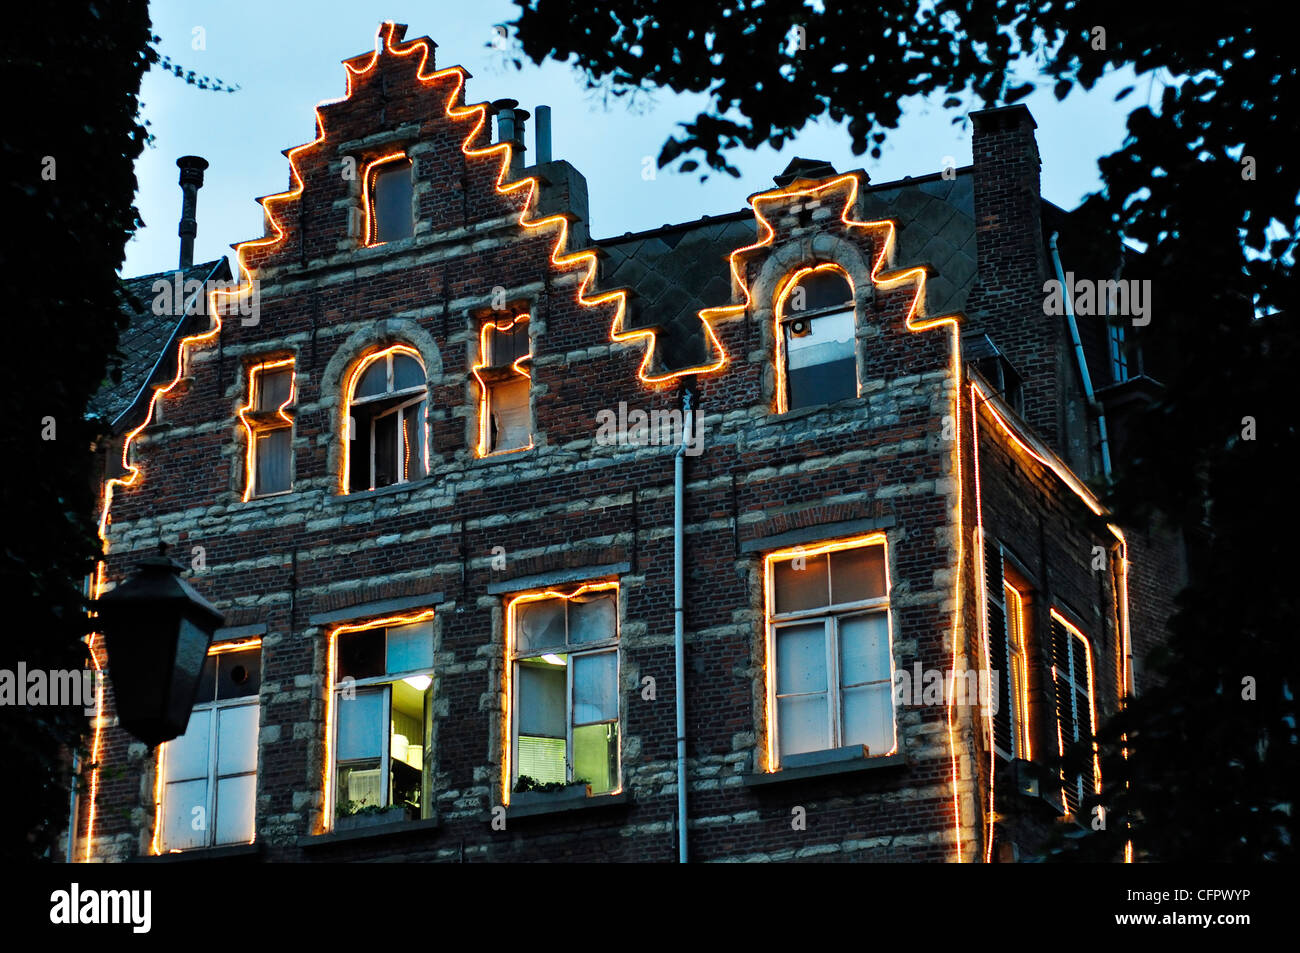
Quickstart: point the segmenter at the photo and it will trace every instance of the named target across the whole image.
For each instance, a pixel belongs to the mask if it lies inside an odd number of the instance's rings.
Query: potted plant
[[[353,830],[368,827],[399,823],[412,819],[411,805],[403,804],[384,807],[376,804],[368,804],[365,798],[360,801],[344,801],[339,805],[334,826],[335,831]]]
[[[541,782],[527,775],[520,775],[513,789],[512,806],[522,806],[563,801],[584,799],[591,796],[590,783],[587,779],[575,779],[569,782]]]

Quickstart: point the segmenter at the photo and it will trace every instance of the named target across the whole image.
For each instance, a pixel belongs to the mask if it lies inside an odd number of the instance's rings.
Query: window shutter
[[[1014,757],[1013,721],[1014,705],[1005,610],[1001,601],[1003,590],[1003,570],[1001,549],[995,540],[985,539],[984,550],[990,677],[997,695],[997,710],[993,717],[993,744],[1008,757]]]
[[[1062,755],[1078,738],[1077,699],[1073,681],[1073,657],[1074,640],[1071,635],[1057,619],[1053,618],[1051,622],[1052,653],[1054,670],[1053,679],[1060,742]],[[1063,791],[1067,808],[1072,812],[1078,811],[1080,795],[1079,776],[1066,779],[1063,773]]]

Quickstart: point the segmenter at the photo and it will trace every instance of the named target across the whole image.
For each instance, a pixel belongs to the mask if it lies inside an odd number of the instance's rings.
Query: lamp
[[[160,544],[159,555],[141,561],[132,577],[95,602],[100,631],[105,635],[109,664],[109,674],[114,686],[120,725],[132,735],[152,747],[180,736],[186,729],[198,687],[200,676],[214,633],[223,624],[223,616],[187,582],[180,578],[181,567],[166,555],[166,544]]]

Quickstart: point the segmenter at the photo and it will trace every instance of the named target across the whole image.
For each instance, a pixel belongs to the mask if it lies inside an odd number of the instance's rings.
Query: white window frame
[[[369,485],[363,489],[351,485],[349,473],[347,495],[378,489],[375,485],[376,470],[375,461],[376,448],[375,425],[378,420],[428,398],[427,370],[419,357],[406,351],[389,351],[382,355],[386,365],[385,381],[386,387],[383,393],[361,397],[354,396],[356,388],[364,375],[379,358],[372,356],[363,358],[350,384],[354,395],[349,395],[345,425],[351,427],[356,418],[352,408],[403,397],[409,398],[371,417],[369,423]],[[425,377],[424,383],[394,391],[394,355],[399,354],[416,361]],[[420,464],[420,475],[412,479],[398,479],[388,486],[394,486],[426,478],[429,473],[429,458],[428,404],[418,422],[423,431],[424,451]],[[400,474],[405,444],[405,433],[399,415],[395,472]],[[349,431],[344,437],[350,441],[355,436]]]
[[[777,691],[777,671],[776,638],[778,630],[821,619],[825,622],[824,642],[826,654],[829,747],[825,751],[843,747],[842,709],[844,689],[879,684],[879,680],[848,686],[840,686],[839,627],[842,619],[884,614],[889,642],[890,669],[888,687],[890,701],[892,746],[887,752],[871,752],[871,757],[885,756],[898,750],[897,712],[894,702],[893,682],[895,670],[888,545],[885,541],[870,541],[857,546],[837,547],[833,544],[810,546],[806,552],[792,552],[766,558],[765,594],[767,617],[766,649],[769,673],[767,688],[768,728],[771,735],[769,747],[772,771],[780,770],[779,699],[821,693],[790,693],[780,696]],[[809,557],[827,555],[835,550],[880,547],[885,566],[886,593],[881,597],[782,613],[777,613],[775,563],[790,561],[799,556]],[[830,570],[828,562],[827,571],[829,587]]]
[[[509,783],[512,792],[519,777],[519,706],[520,669],[526,661],[548,654],[566,655],[565,670],[565,764],[566,784],[574,780],[574,721],[573,700],[575,659],[579,657],[613,653],[615,657],[615,695],[618,700],[618,711],[614,719],[583,724],[615,724],[619,727],[616,783],[608,794],[622,791],[623,716],[624,712],[622,693],[619,688],[621,672],[619,589],[595,590],[592,595],[608,594],[613,597],[615,612],[615,634],[610,638],[596,642],[584,642],[576,649],[567,643],[569,626],[568,603],[570,599],[589,593],[575,593],[568,597],[561,597],[565,603],[565,645],[528,649],[526,654],[519,651],[516,645],[511,644],[511,722],[510,726],[511,768]],[[509,611],[514,615],[510,622],[512,632],[518,632],[518,607],[545,599],[512,601]]]
[[[166,830],[159,831],[158,840],[161,852],[201,850],[244,843],[240,841],[217,845],[217,813],[216,794],[219,781],[224,778],[242,777],[251,774],[254,779],[253,819],[254,841],[256,837],[256,785],[258,777],[257,767],[252,771],[218,776],[219,739],[218,730],[220,711],[245,706],[260,706],[260,691],[258,694],[229,699],[219,699],[194,705],[191,711],[191,722],[200,711],[208,716],[208,762],[206,778],[206,797],[204,806],[206,826],[204,845],[185,848],[172,848],[165,842]],[[161,807],[160,822],[165,824],[168,789],[173,782],[169,780],[166,766],[168,749],[164,744],[161,765]],[[257,713],[259,726],[258,738],[255,742],[255,766],[260,758],[260,711],[260,707]],[[261,657],[259,648],[258,662],[260,666]]]
[[[420,676],[435,678],[435,666],[356,679],[345,685],[338,673],[339,639],[378,629],[384,630],[386,640],[388,628],[402,628],[403,622],[387,626],[376,626],[372,629],[359,629],[336,635],[333,640],[335,682],[331,689],[333,693],[333,712],[330,742],[330,788],[332,795],[327,815],[328,830],[334,828],[340,796],[338,776],[340,768],[374,760],[370,758],[341,760],[338,756],[338,735],[341,716],[342,693],[349,688],[357,694],[376,688],[382,688],[382,725],[388,726],[381,738],[379,759],[380,763],[381,799],[385,808],[391,806],[390,777],[392,702],[392,684],[405,679]],[[431,738],[424,738],[423,751],[427,753]]]

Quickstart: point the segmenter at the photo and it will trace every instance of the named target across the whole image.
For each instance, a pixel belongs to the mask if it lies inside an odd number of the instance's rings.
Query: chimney
[[[535,165],[547,164],[552,161],[551,108],[547,105],[538,105],[535,111],[536,124],[535,131]]]
[[[196,211],[197,193],[204,183],[204,172],[209,164],[204,158],[196,156],[184,156],[177,159],[177,165],[180,170],[179,183],[183,192],[182,213],[177,234],[181,237],[179,267],[183,270],[193,265],[194,251],[194,242],[197,231]]]
[[[494,101],[491,105],[497,119],[497,143],[510,143],[512,148],[510,169],[515,172],[523,166],[523,155],[526,149],[524,142],[524,124],[531,114],[526,110],[519,109],[517,100],[507,98]]]
[[[1054,447],[1062,434],[1061,392],[1057,372],[1067,358],[1062,349],[1064,323],[1044,314],[1044,282],[1053,274],[1043,235],[1039,155],[1034,132],[1036,125],[1027,107],[1019,104],[973,112],[974,207],[978,274],[965,308],[973,328],[986,333],[1022,376],[1025,419]]]

